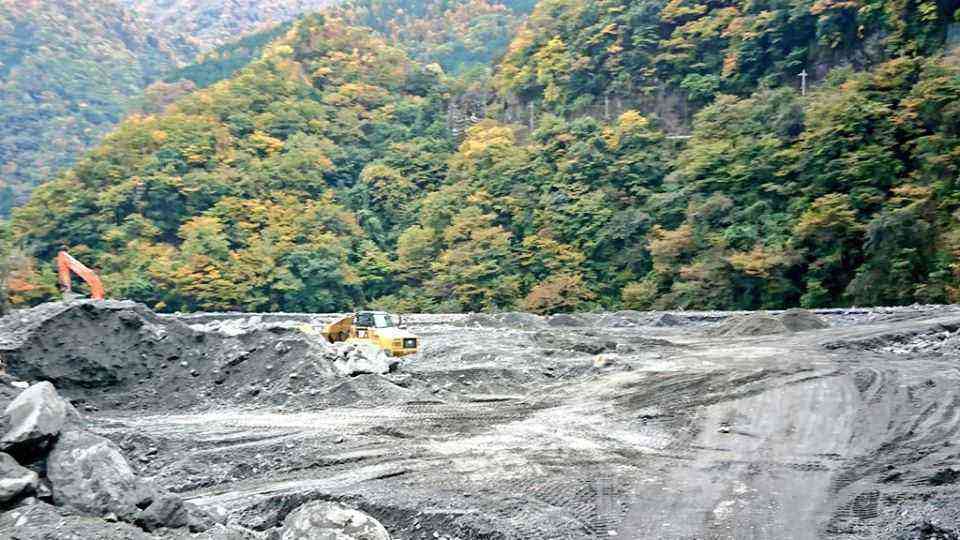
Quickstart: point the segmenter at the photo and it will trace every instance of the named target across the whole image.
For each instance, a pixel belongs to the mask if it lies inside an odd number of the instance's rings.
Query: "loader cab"
[[[377,329],[392,328],[400,327],[399,321],[391,314],[383,312],[360,312],[355,315],[354,324],[357,328],[373,328]]]

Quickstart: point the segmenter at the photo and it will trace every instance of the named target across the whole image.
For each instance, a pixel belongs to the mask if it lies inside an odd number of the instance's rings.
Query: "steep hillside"
[[[387,155],[416,155],[421,149],[444,150],[442,91],[436,73],[411,62],[403,52],[365,30],[317,15],[304,20],[286,37],[269,48],[264,57],[231,79],[186,98],[162,116],[131,118],[65,176],[36,190],[31,203],[16,214],[19,237],[43,237],[39,258],[48,259],[61,241],[69,245],[78,256],[95,259],[115,295],[140,298],[153,304],[180,309],[240,307],[247,309],[333,309],[360,301],[376,291],[387,260],[361,232],[360,221],[337,200],[334,186],[354,186],[367,163]],[[411,183],[406,191],[396,190],[397,198],[431,186]],[[372,174],[365,181],[379,180]]]
[[[520,24],[533,7],[532,0],[387,0],[381,1],[359,0],[346,0],[336,6],[336,13],[353,24],[374,29],[393,42],[404,47],[414,59],[427,63],[438,62],[447,72],[459,72],[478,67],[486,67],[504,52]]]
[[[500,64],[486,101],[461,133],[450,111],[469,86],[338,17],[311,17],[268,48],[265,57],[230,79],[184,99],[166,114],[131,119],[73,170],[41,190],[14,218],[14,239],[44,261],[62,244],[101,269],[112,293],[167,309],[336,310],[369,305],[420,311],[522,309],[551,312],[597,307],[761,308],[959,301],[960,297],[960,108],[960,57],[947,39],[954,17],[947,4],[878,1],[855,11],[848,3],[712,3],[542,0]],[[794,78],[798,68],[812,74],[807,95],[801,95]],[[44,283],[38,269],[18,274],[22,283]],[[689,139],[668,136],[677,124],[692,133]],[[679,123],[666,101],[687,109]]]
[[[32,186],[50,177],[115,125],[123,114],[126,101],[140,92],[145,84],[173,65],[184,49],[177,41],[160,39],[139,21],[125,12],[112,0],[40,2],[28,0],[3,0],[0,12],[0,216],[6,215],[12,203],[23,200]]]
[[[0,218],[7,216],[12,205],[23,203],[31,189],[70,164],[130,112],[157,112],[184,94],[228,78],[261,56],[266,45],[288,32],[292,20],[302,14],[319,10],[338,2],[322,0],[200,2],[193,0],[98,0],[88,3],[71,2],[40,3],[21,0],[5,0],[0,24],[0,73],[6,76],[0,90],[0,164]],[[436,62],[452,73],[489,65],[489,61],[503,53],[517,26],[532,7],[529,0],[496,3],[485,0],[461,0],[440,2],[351,0],[336,9],[336,16],[353,25],[365,25],[378,29],[391,44],[402,47],[424,63]]]
[[[154,28],[164,28],[173,33],[184,36],[197,51],[206,51],[233,41],[247,33],[267,29],[283,22],[289,21],[303,14],[318,11],[332,4],[335,0],[129,0],[117,0],[138,14]]]
[[[760,85],[799,87],[801,70],[809,73],[808,83],[822,80],[833,67],[845,65],[858,69],[868,68],[894,56],[931,54],[940,50],[959,6],[953,0],[873,0],[861,2],[830,0],[699,1],[689,0],[603,0],[589,3],[569,0],[543,0],[516,39],[498,70],[497,86],[504,98],[542,102],[543,107],[559,113],[583,111],[609,97],[619,101],[642,101],[664,91],[681,92],[696,108],[723,94],[748,95]]]

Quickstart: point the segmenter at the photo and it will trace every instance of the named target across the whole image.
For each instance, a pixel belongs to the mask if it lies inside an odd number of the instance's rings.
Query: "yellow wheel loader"
[[[418,337],[402,328],[402,318],[385,312],[363,311],[345,317],[324,327],[322,334],[330,343],[345,342],[356,342],[374,345],[383,350],[389,356],[401,357],[416,354],[419,349],[420,341]]]

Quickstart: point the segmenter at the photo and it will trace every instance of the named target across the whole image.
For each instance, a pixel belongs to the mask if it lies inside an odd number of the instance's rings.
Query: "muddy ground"
[[[409,316],[407,325],[423,339],[423,351],[389,375],[338,376],[330,351],[310,332],[330,317],[297,314],[158,316],[132,303],[50,305],[0,319],[0,353],[12,375],[24,380],[50,380],[91,419],[94,431],[118,443],[139,473],[201,505],[224,508],[234,523],[266,532],[306,500],[341,500],[378,518],[396,539],[772,539],[959,538],[960,506],[960,309],[947,307],[820,311],[825,328],[797,331],[774,322],[725,313],[624,313],[566,316],[548,320],[521,314],[497,316]]]

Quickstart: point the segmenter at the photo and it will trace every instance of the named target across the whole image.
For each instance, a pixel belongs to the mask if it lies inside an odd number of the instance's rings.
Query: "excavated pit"
[[[79,302],[43,306],[0,319],[0,352],[10,375],[23,380],[49,380],[88,414],[94,431],[117,442],[137,472],[203,506],[223,508],[234,523],[268,534],[294,509],[311,500],[343,501],[374,516],[397,538],[523,539],[652,538],[676,539],[955,538],[960,525],[960,357],[957,352],[960,309],[945,307],[770,313],[650,313],[576,314],[543,319],[525,314],[470,316],[414,315],[404,318],[423,341],[423,351],[390,373],[344,376],[336,370],[337,355],[310,331],[333,316],[291,314],[159,316],[136,304]],[[188,538],[160,532],[158,538]]]

